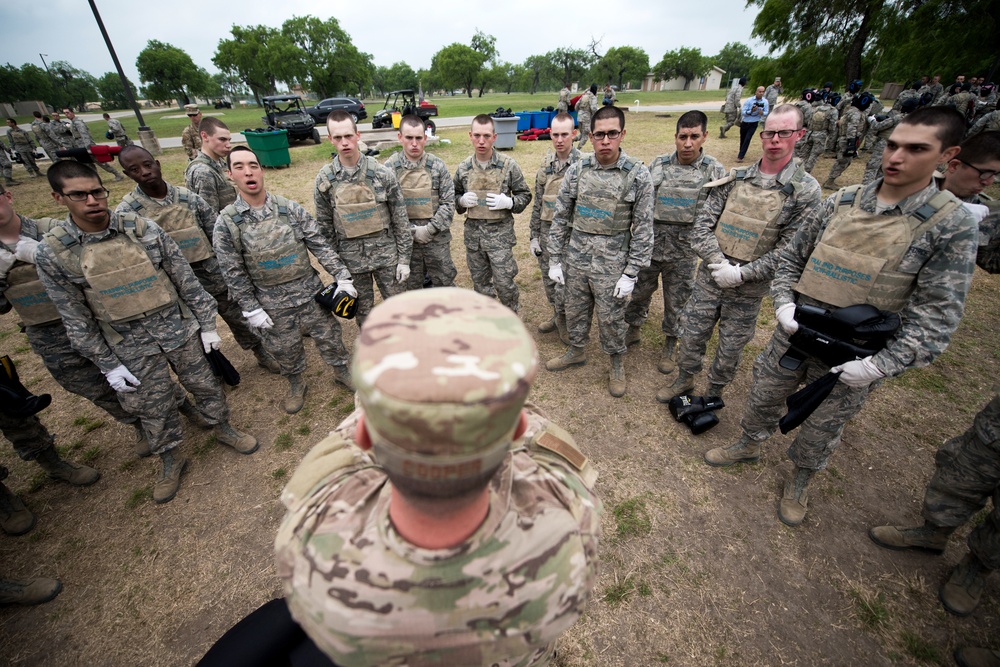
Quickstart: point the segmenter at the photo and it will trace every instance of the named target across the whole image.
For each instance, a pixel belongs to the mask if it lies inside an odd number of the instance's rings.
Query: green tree
[[[711,60],[711,64],[725,70],[726,74],[722,81],[722,88],[728,88],[727,82],[741,76],[748,76],[757,59],[747,45],[740,42],[728,42]]]
[[[97,80],[97,90],[101,103],[101,107],[106,110],[115,109],[124,109],[129,108],[129,100],[121,80],[117,72],[107,72]],[[136,89],[133,83],[128,82],[134,92]]]
[[[496,64],[492,69],[490,79],[495,87],[507,94],[511,93],[513,89],[520,87],[525,78],[525,70],[523,66],[504,61]]]
[[[406,63],[402,61],[394,63],[390,68],[382,67],[378,68],[382,79],[379,89],[384,94],[391,91],[405,89],[410,89],[417,90],[419,85],[418,74]]]
[[[488,86],[492,81],[494,77],[494,69],[498,63],[499,53],[495,46],[496,38],[477,29],[471,41],[471,47],[476,51],[482,54],[485,58],[483,65],[479,73],[479,97],[483,96]]]
[[[97,100],[96,79],[90,74],[74,67],[65,61],[55,61],[48,66],[55,83],[52,88],[53,96],[53,102],[58,106],[71,106],[80,110],[85,109],[88,102]]]
[[[688,90],[692,80],[701,77],[711,65],[698,48],[681,47],[677,49],[666,52],[661,60],[654,69],[655,75],[662,80],[668,80],[679,77],[685,80],[684,90]]]
[[[593,71],[594,78],[599,82],[608,82],[616,84],[617,88],[621,91],[625,82],[632,81],[641,82],[650,70],[649,57],[643,49],[629,46],[611,47],[596,64]]]
[[[546,74],[551,71],[551,66],[545,55],[534,55],[525,59],[523,67],[527,83],[525,87],[532,95],[536,93]]]
[[[231,28],[232,39],[222,39],[219,43],[212,62],[221,70],[246,84],[253,93],[258,105],[261,105],[261,95],[273,94],[276,90],[278,81],[292,82],[301,81],[306,75],[303,65],[304,56],[300,48],[278,30],[267,26],[235,26]]]
[[[212,79],[221,91],[222,95],[233,100],[249,92],[245,85],[237,77],[230,73],[224,72],[220,72],[212,75]]]
[[[569,85],[583,77],[597,59],[592,53],[582,49],[575,49],[571,47],[562,47],[547,53],[544,57],[551,63],[561,80],[559,84]]]
[[[313,16],[292,17],[282,24],[281,33],[299,48],[303,82],[321,97],[327,97],[341,91],[356,92],[371,82],[374,69],[370,55],[362,53],[354,46],[348,33],[342,29],[336,18],[331,17],[325,21]]]
[[[17,68],[8,63],[0,68],[0,102],[15,102],[25,100],[41,100],[50,102],[54,104],[63,104],[66,100],[61,99],[55,100],[53,78],[43,69],[35,65],[27,63]]]
[[[465,89],[469,98],[471,98],[473,85],[487,59],[483,54],[466,45],[458,43],[452,43],[438,51],[432,58],[432,71],[444,87],[449,88],[461,87]]]
[[[181,106],[190,102],[189,93],[196,94],[205,88],[207,73],[197,67],[187,53],[178,47],[156,40],[150,40],[137,57],[136,65],[148,95],[158,100],[176,99]]]

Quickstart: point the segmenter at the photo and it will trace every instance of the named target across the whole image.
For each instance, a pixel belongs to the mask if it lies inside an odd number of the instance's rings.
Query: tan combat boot
[[[554,315],[553,317],[546,321],[539,324],[537,328],[539,333],[545,334],[553,332],[557,329],[556,320]]]
[[[261,346],[253,347],[253,353],[257,361],[258,366],[265,369],[274,374],[280,374],[281,370],[280,366],[276,360],[266,351]]]
[[[705,398],[721,398],[724,389],[726,385],[718,383],[709,383],[706,391]]]
[[[952,572],[949,578],[940,588],[939,597],[946,611],[958,616],[967,616],[973,612],[979,603],[986,584],[985,577],[991,572],[973,553],[968,553]]]
[[[8,489],[4,484],[0,482],[0,527],[7,535],[16,536],[25,534],[32,530],[36,523],[36,518],[33,514],[24,504],[19,497]]]
[[[671,374],[676,368],[676,363],[675,359],[677,338],[672,337],[667,337],[665,341],[657,367],[659,372],[665,374]]]
[[[703,458],[708,465],[715,467],[727,467],[737,463],[756,463],[760,457],[760,444],[754,441],[744,433],[736,442],[725,447],[715,448],[705,453]]]
[[[332,366],[334,381],[354,393],[355,389],[349,367],[346,365]]]
[[[567,323],[566,322],[566,318],[564,314],[557,314],[554,320],[559,336],[561,342],[567,346],[570,344],[569,340]]]
[[[656,395],[656,400],[661,403],[667,403],[676,396],[690,393],[694,388],[694,384],[693,375],[682,369],[678,371],[678,376],[672,384],[665,386],[658,391]]]
[[[179,488],[180,478],[187,464],[187,459],[179,450],[178,446],[160,454],[161,461],[163,466],[160,477],[153,488],[153,501],[158,504],[166,503],[174,498]]]
[[[828,179],[823,183],[822,188],[826,189],[835,190],[839,189],[839,188],[833,179]]]
[[[289,375],[289,392],[284,400],[283,407],[286,413],[290,414],[294,414],[300,411],[304,405],[304,400],[308,387],[301,374]]]
[[[214,432],[218,442],[231,447],[241,454],[248,455],[258,450],[259,445],[257,440],[254,436],[239,431],[230,425],[228,421],[214,426]]]
[[[36,578],[24,581],[0,579],[0,605],[23,605],[27,606],[41,604],[52,600],[62,591],[62,585],[59,580],[47,578]]]
[[[894,550],[913,550],[924,551],[938,555],[944,552],[950,535],[955,529],[951,527],[940,527],[926,522],[921,526],[910,527],[880,526],[871,528],[868,532],[870,539],[879,546]]]
[[[570,346],[562,356],[547,361],[545,365],[547,370],[552,371],[561,371],[571,367],[585,364],[587,360],[584,348]]]
[[[991,650],[986,648],[970,647],[962,647],[955,650],[954,657],[956,662],[959,667],[1000,667],[1000,651]]]
[[[135,431],[133,443],[135,452],[138,457],[143,458],[151,456],[151,452],[148,439],[142,426],[140,421],[137,420],[131,424]]]
[[[193,425],[202,430],[209,430],[214,426],[208,422],[204,415],[186,395],[184,400],[178,407],[179,412]]]
[[[36,461],[46,472],[50,478],[66,482],[75,486],[88,486],[99,480],[101,474],[96,470],[89,467],[68,462],[60,458],[54,446],[50,446],[38,454]]]
[[[626,388],[626,383],[623,359],[623,355],[619,354],[613,354],[611,358],[608,389],[610,394],[614,397],[621,397],[625,394]]]
[[[808,503],[808,493],[806,488],[815,471],[796,467],[792,479],[786,481],[782,498],[779,504],[778,516],[782,523],[791,527],[795,527],[801,524],[806,514]]]
[[[640,327],[633,325],[629,325],[628,328],[625,339],[625,343],[627,347],[631,347],[640,343],[641,342]]]

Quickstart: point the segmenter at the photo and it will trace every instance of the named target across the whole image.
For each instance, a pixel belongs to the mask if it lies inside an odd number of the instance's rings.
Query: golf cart
[[[289,141],[296,140],[301,141],[311,139],[317,144],[321,144],[321,139],[313,118],[305,112],[300,97],[296,95],[279,95],[262,97],[266,116],[261,119],[265,125],[277,129],[283,129],[287,131]]]
[[[430,118],[439,114],[436,106],[427,103],[417,104],[414,90],[396,90],[388,93],[383,108],[375,114],[372,120],[373,129],[392,128],[392,113],[395,112],[403,115],[414,114],[421,118],[433,134],[437,125]]]

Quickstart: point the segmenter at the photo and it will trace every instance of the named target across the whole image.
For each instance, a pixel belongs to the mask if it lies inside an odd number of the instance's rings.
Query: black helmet
[[[833,106],[838,106],[842,98],[840,94],[835,92],[831,92],[827,97],[827,102]]]
[[[745,76],[741,76],[739,80],[739,84],[742,86],[746,85],[747,81],[747,77]]]
[[[862,111],[867,110],[875,100],[874,95],[867,91],[854,96],[851,102],[852,105]]]
[[[828,81],[824,83],[823,87],[826,89],[832,89],[833,85],[833,83],[832,81]]]
[[[860,79],[855,79],[849,83],[848,88],[848,92],[855,93],[860,92],[863,86],[863,81]]]
[[[920,102],[919,102],[918,98],[912,97],[903,102],[900,109],[903,114],[906,114],[916,110],[919,106]]]
[[[933,93],[928,91],[921,95],[919,101],[919,106],[928,106],[934,101],[935,97]]]
[[[814,90],[811,88],[807,88],[802,90],[802,99],[811,102],[814,98],[813,94]]]

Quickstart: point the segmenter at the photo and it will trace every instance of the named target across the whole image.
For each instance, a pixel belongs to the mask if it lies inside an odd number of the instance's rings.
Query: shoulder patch
[[[587,458],[578,448],[572,436],[566,431],[554,423],[549,422],[545,428],[534,436],[533,441],[539,447],[555,454],[570,464],[578,471],[582,471],[588,462]]]

